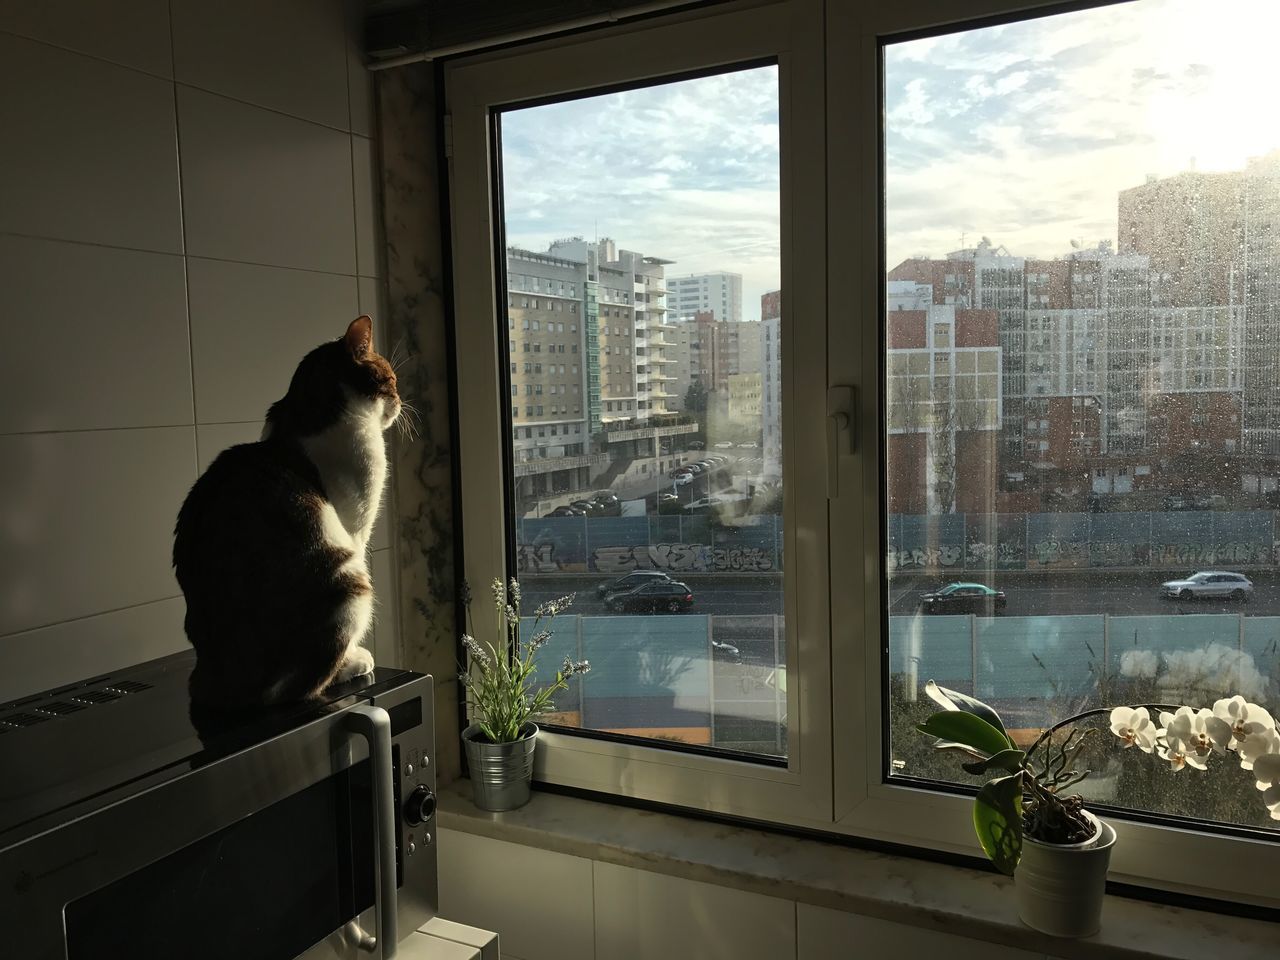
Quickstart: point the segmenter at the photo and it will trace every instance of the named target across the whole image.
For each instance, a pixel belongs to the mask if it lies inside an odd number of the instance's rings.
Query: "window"
[[[1156,702],[1207,704],[1250,687],[1255,698],[1280,677],[1257,643],[1267,610],[1205,609],[1194,630],[1152,590],[1176,556],[1219,556],[1198,541],[1218,535],[1192,526],[1174,511],[1208,509],[1211,492],[1224,509],[1250,511],[1237,476],[1216,477],[1226,437],[1215,443],[1206,344],[1203,283],[1196,271],[1213,247],[1212,230],[1229,231],[1259,169],[1240,139],[1212,134],[1254,75],[1240,69],[1227,20],[1193,21],[1165,3],[1139,2],[953,32],[945,40],[908,39],[883,46],[884,284],[915,273],[928,279],[961,260],[974,270],[951,274],[969,303],[943,307],[927,299],[923,313],[939,347],[948,322],[970,345],[1000,347],[999,422],[975,423],[958,380],[933,381],[932,419],[923,418],[922,400],[888,391],[889,424],[912,424],[884,436],[885,592],[888,650],[882,714],[890,740],[886,784],[973,783],[955,763],[923,747],[913,725],[931,707],[921,688],[931,679],[989,702],[1029,744],[1044,728],[1085,708]],[[1163,70],[1227,71],[1235,79],[1211,89],[1112,89],[1084,103],[1076,99],[1078,68],[1064,62],[1016,93],[996,83],[979,96],[983,111],[997,111],[1009,140],[984,152],[983,172],[965,177],[948,221],[921,232],[912,224],[927,208],[916,188],[949,181],[970,145],[976,106],[965,57],[1022,59],[1056,46],[1064,31],[1085,39],[1096,61],[1139,71],[1159,59]],[[1076,788],[1095,806],[1234,826],[1280,835],[1280,827],[1247,793],[1248,774],[1225,763],[1210,775],[1214,785],[1172,779],[1165,763],[1127,755],[1102,736],[1082,764],[1095,771]],[[1052,370],[1062,348],[1052,332],[1084,315],[1099,329],[1108,349],[1098,354],[1100,392],[1025,374]],[[1046,108],[1060,131],[1109,114],[1149,145],[1122,159],[1097,147],[1045,138]],[[960,576],[1006,592],[1006,608],[934,616],[913,598]],[[1148,481],[1174,490],[1188,481],[1133,467],[1133,454],[1171,454],[1175,442],[1181,470],[1214,488],[1198,498],[1136,496]],[[1097,432],[1062,403],[1072,397],[1094,401],[1106,430],[1096,454],[1106,462],[1085,464],[1056,438],[1068,425]],[[1051,310],[1031,298],[1019,278],[1034,258],[1054,259],[1064,274],[1088,262]],[[1204,157],[1211,144],[1233,193],[1210,193],[1180,159],[1157,166],[1155,155]],[[1039,481],[1017,505],[1001,506],[995,478],[1019,472]],[[1082,218],[1106,226],[1064,255],[1049,239]],[[1183,356],[1158,353],[1163,337],[1148,331],[1171,320],[1196,349]],[[995,196],[1018,224],[1016,237],[968,225],[990,222],[989,200]],[[1267,556],[1270,527],[1261,522],[1253,536],[1241,527],[1239,555]],[[1149,389],[1145,370],[1163,362],[1152,378],[1184,382],[1188,393],[1164,397]],[[1280,124],[1267,119],[1257,137],[1263,151],[1280,148]],[[1174,875],[1180,865],[1145,863],[1131,850],[1128,869]],[[1224,656],[1257,682],[1199,667]],[[1025,418],[1026,443],[1017,443],[1022,411],[1033,412],[1031,394],[1046,394],[1039,416]],[[891,367],[901,323],[884,316]],[[1248,242],[1222,273],[1247,274]],[[1163,301],[1153,288],[1165,270],[1173,275]],[[1069,161],[1075,173],[1060,180],[1046,171]],[[1278,399],[1273,379],[1254,396]],[[1241,348],[1235,362],[1246,368],[1250,350]],[[1066,624],[1095,626],[1067,634]],[[1176,48],[1178,67],[1162,58]]]
[[[639,256],[675,260],[664,272],[736,268],[719,257],[693,263],[699,242],[742,257],[742,293],[714,310],[754,319],[757,297],[786,283],[789,306],[776,353],[782,376],[733,395],[714,370],[726,406],[782,397],[781,412],[748,443],[784,436],[772,474],[769,448],[732,452],[760,466],[723,489],[756,499],[771,481],[780,510],[773,554],[731,508],[703,541],[687,516],[650,516],[644,543],[598,542],[615,518],[592,518],[589,552],[549,533],[528,550],[542,520],[519,507],[531,492],[562,483],[592,489],[592,474],[532,475],[505,464],[494,377],[502,361],[500,323],[458,326],[463,517],[492,518],[495,504],[514,501],[517,515],[468,525],[466,577],[483,584],[508,562],[533,597],[545,568],[588,589],[555,641],[589,646],[604,628],[597,585],[637,569],[699,573],[690,613],[634,613],[651,640],[625,668],[595,654],[590,682],[619,692],[607,716],[579,689],[545,735],[539,775],[552,783],[951,851],[974,851],[965,782],[955,765],[930,767],[930,750],[910,732],[927,672],[1000,701],[1020,729],[1035,731],[1089,667],[1064,631],[1036,640],[1044,668],[1019,666],[1021,688],[995,696],[996,665],[1026,634],[1010,634],[1019,618],[1068,616],[1033,605],[1060,603],[1072,581],[1084,621],[1113,624],[1094,661],[1121,681],[1119,618],[1161,615],[1107,606],[1153,601],[1151,584],[1098,586],[1116,558],[1145,558],[1151,575],[1153,550],[1189,557],[1180,543],[1136,540],[1137,512],[1154,515],[1166,530],[1188,530],[1193,513],[1227,525],[1244,490],[1221,490],[1229,509],[1151,510],[1179,458],[1223,455],[1231,432],[1249,457],[1280,441],[1263,412],[1261,338],[1249,347],[1238,320],[1212,364],[1161,353],[1163,393],[1151,389],[1153,326],[1181,323],[1174,344],[1218,323],[1179,305],[1176,262],[1135,266],[1116,226],[1119,189],[1157,189],[1196,155],[1207,170],[1241,172],[1271,149],[1269,115],[1208,103],[1252,65],[1250,32],[1229,31],[1238,18],[1198,18],[1195,42],[1168,42],[1185,24],[1179,11],[1157,26],[1142,21],[1153,0],[969,29],[960,20],[1015,6],[967,0],[952,4],[825,5],[821,18],[798,16],[809,0],[782,0],[677,23],[656,19],[445,64],[456,166],[476,174],[454,180],[457,314],[488,318],[505,266],[492,252],[557,237],[614,236],[618,260],[638,246],[626,229],[593,222],[607,210],[622,220],[630,192],[613,190],[608,136],[593,136],[590,157],[565,156],[574,109],[606,116],[615,88],[633,99],[733,75],[733,89],[694,102],[735,114],[738,132],[781,102],[776,168],[752,178],[766,213],[729,219],[736,234],[714,242],[697,222],[674,257],[651,228]],[[1224,835],[1198,811],[1175,837],[1164,818],[1180,816],[1169,797],[1122,798],[1121,772],[1099,767],[1104,810],[1125,828],[1111,865],[1117,877],[1276,906],[1246,879],[1267,874],[1276,848]],[[616,434],[653,424],[672,390],[647,363],[648,403],[620,399],[639,385],[606,379],[616,310],[637,264],[601,264],[596,276],[580,275],[583,339],[572,346],[584,455],[634,454]],[[885,330],[886,281],[921,251],[945,289],[925,299],[917,332]],[[1003,616],[916,614],[919,592],[960,578],[1007,591]],[[775,584],[741,623],[725,621],[712,600],[715,575],[752,568]],[[711,622],[710,639],[740,639],[740,665],[693,658],[677,677],[680,629]],[[1261,394],[1192,428],[1190,395],[1211,393],[1230,364],[1226,382]],[[682,713],[641,728],[631,700],[637,679],[680,695]],[[1203,64],[1232,51],[1232,66],[1195,83],[1129,83],[1145,69],[1174,77],[1187,49]],[[556,190],[550,163],[512,164],[507,154],[540,138],[575,183]],[[705,677],[738,679],[717,688],[714,730],[685,691]],[[773,96],[742,103],[747,72],[773,70]],[[1035,30],[1068,36],[1089,51],[1089,64],[1056,53]],[[681,191],[678,161],[645,201],[656,207]],[[850,407],[854,431],[828,433],[828,401]],[[1248,288],[1245,264],[1218,250],[1236,297]],[[1259,609],[1226,611],[1247,650]],[[952,617],[968,626],[944,663],[938,634]],[[500,236],[458,210],[501,209]],[[665,153],[695,149],[697,139],[652,132]],[[776,250],[777,275],[761,282],[754,258]],[[1078,136],[1081,128],[1132,131],[1122,142]],[[1181,118],[1175,143],[1150,126],[1165,115]],[[558,200],[531,217],[534,181]],[[1152,426],[1156,397],[1168,397],[1165,432]],[[1082,223],[1102,226],[1064,252]],[[668,317],[688,314],[671,288]],[[674,342],[655,322],[644,340]],[[1080,545],[1078,527],[1110,535]],[[944,43],[922,38],[925,30],[951,30]],[[1242,236],[1210,227],[1186,236]],[[633,140],[628,164],[650,158]],[[1043,580],[1037,601],[1019,582]],[[853,55],[824,58],[824,43]],[[1254,472],[1254,500],[1269,488]],[[1074,445],[1073,416],[1088,442]],[[1153,820],[1126,819],[1125,804]],[[1024,80],[1015,64],[1034,56]]]

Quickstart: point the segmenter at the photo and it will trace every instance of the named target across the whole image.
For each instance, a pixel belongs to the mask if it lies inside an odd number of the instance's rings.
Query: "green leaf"
[[[1009,749],[1008,739],[1002,732],[975,714],[959,711],[943,711],[932,715],[916,727],[918,731],[946,741],[954,741],[973,748],[986,756],[992,756]]]
[[[931,679],[925,686],[926,695],[948,711],[966,712],[978,716],[999,731],[1008,740],[1008,746],[1017,746],[1008,736],[1007,731],[1001,719],[995,710],[983,702],[953,690],[938,685]]]
[[[969,763],[963,763],[962,768],[968,773],[977,775],[982,774],[993,768],[1007,770],[1010,774],[1019,772],[1026,755],[1024,751],[1015,749],[1007,749],[991,756],[986,759]]]
[[[973,819],[976,834],[984,851],[996,867],[1005,874],[1012,875],[1019,862],[1022,844],[1022,773],[994,779],[980,789],[974,804]]]

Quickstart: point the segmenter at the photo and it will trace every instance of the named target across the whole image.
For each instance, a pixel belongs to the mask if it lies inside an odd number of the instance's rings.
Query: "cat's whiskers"
[[[417,439],[421,431],[421,414],[411,402],[401,400],[401,413],[396,422],[401,426],[402,434],[409,442]]]

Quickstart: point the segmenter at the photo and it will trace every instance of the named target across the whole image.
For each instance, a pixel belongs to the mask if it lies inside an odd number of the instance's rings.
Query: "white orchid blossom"
[[[1228,746],[1233,749],[1238,749],[1240,744],[1251,734],[1258,733],[1268,730],[1274,731],[1276,726],[1274,718],[1262,707],[1247,701],[1240,694],[1228,699],[1221,699],[1215,702],[1212,713],[1229,724],[1232,730],[1232,739]]]
[[[1227,745],[1231,739],[1231,728],[1228,723],[1206,709],[1195,710],[1183,705],[1173,714],[1162,712],[1159,719],[1163,726],[1157,735],[1165,741],[1165,749],[1160,755],[1170,760],[1172,768],[1179,771],[1185,764],[1199,769],[1207,769],[1204,759],[1214,752],[1225,753]]]
[[[1156,746],[1156,729],[1145,707],[1133,708],[1121,706],[1112,710],[1110,716],[1110,729],[1122,741],[1125,748],[1136,746],[1145,753],[1151,753]]]
[[[1256,779],[1256,785],[1263,793],[1263,801],[1270,813],[1271,819],[1280,820],[1280,753],[1267,753],[1257,758],[1253,765],[1253,772]]]
[[[1274,727],[1249,734],[1236,746],[1242,769],[1252,770],[1256,761],[1267,754],[1280,754],[1280,733]]]

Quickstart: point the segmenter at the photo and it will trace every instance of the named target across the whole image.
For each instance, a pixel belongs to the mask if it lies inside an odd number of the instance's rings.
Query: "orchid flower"
[[[1253,770],[1257,760],[1268,754],[1280,754],[1280,733],[1273,727],[1248,734],[1239,744],[1237,749],[1242,769]]]
[[[1231,698],[1217,700],[1213,707],[1213,714],[1230,725],[1232,732],[1232,740],[1227,746],[1232,749],[1239,749],[1240,744],[1251,734],[1260,733],[1266,730],[1275,730],[1275,721],[1265,709],[1255,704],[1247,702],[1243,696],[1237,695]]]
[[[1164,725],[1156,734],[1166,742],[1165,752],[1160,754],[1170,761],[1174,770],[1181,770],[1184,764],[1200,769],[1207,769],[1204,759],[1213,752],[1224,753],[1231,738],[1231,728],[1229,724],[1206,709],[1195,710],[1183,705],[1173,714],[1161,711],[1160,722]]]
[[[1258,789],[1263,792],[1263,801],[1270,813],[1271,819],[1280,820],[1280,753],[1271,752],[1254,759],[1253,771]]]
[[[1136,745],[1145,753],[1151,753],[1156,746],[1156,729],[1145,707],[1133,708],[1122,706],[1112,710],[1110,716],[1110,729],[1122,741],[1125,749]]]

